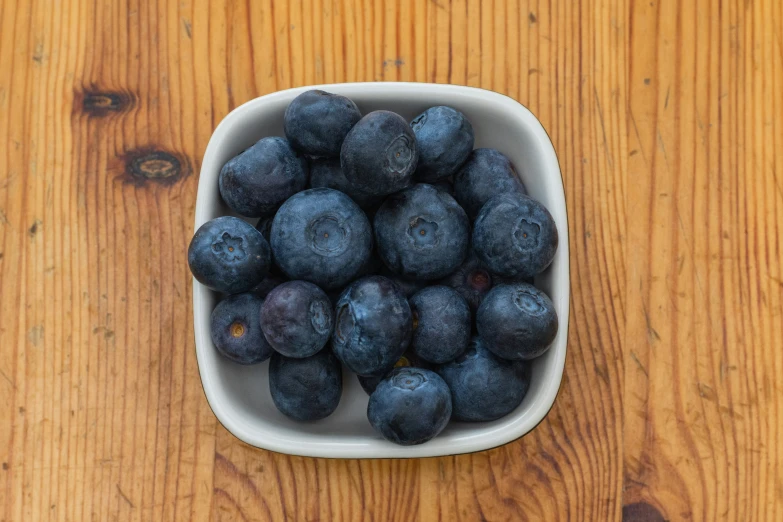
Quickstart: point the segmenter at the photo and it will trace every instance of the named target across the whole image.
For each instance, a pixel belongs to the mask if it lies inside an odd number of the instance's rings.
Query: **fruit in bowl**
[[[391,111],[374,111],[359,119],[355,103],[344,97],[317,90],[304,92],[292,101],[285,113],[285,137],[266,137],[227,162],[221,171],[220,192],[227,207],[244,216],[274,217],[259,229],[267,230],[274,264],[290,279],[253,300],[252,294],[230,295],[215,308],[218,319],[241,297],[253,301],[242,310],[255,335],[234,340],[237,323],[215,322],[213,337],[219,352],[237,363],[250,364],[267,359],[270,346],[275,352],[270,370],[270,388],[276,407],[289,418],[304,421],[326,418],[340,403],[339,362],[361,377],[374,379],[367,412],[369,422],[383,438],[401,445],[421,444],[441,433],[451,417],[465,421],[488,421],[502,417],[521,404],[530,382],[528,366],[520,361],[542,356],[555,337],[558,325],[555,309],[544,292],[521,280],[539,275],[550,265],[558,245],[557,227],[545,207],[527,195],[511,161],[497,149],[482,148],[471,152],[474,142],[471,122],[458,110],[444,106],[431,107],[413,120],[415,131],[403,117]],[[230,293],[266,277],[270,247],[260,231],[235,218],[219,217],[204,224],[196,235],[188,257],[195,275]],[[427,284],[460,271],[470,249],[491,275],[505,281],[484,296],[474,318],[467,300],[452,287]],[[373,232],[376,252],[387,269],[397,277],[419,282],[424,287],[408,300],[398,284],[379,274],[359,276],[373,252]],[[447,191],[426,183],[413,183],[414,171],[421,180],[440,181],[454,173],[459,204]],[[395,364],[409,347],[418,358],[436,366],[435,370]],[[306,154],[319,166],[318,188],[305,189]],[[326,291],[344,288],[333,308]],[[372,226],[357,198],[374,217]],[[419,166],[419,139],[424,153]],[[468,342],[474,328],[479,336]]]
[[[388,94],[371,101],[347,85],[282,95],[273,109],[278,118],[255,125],[250,148],[240,149],[248,138],[235,133],[234,155],[221,154],[220,177],[232,182],[200,187],[197,224],[213,234],[196,234],[188,259],[197,281],[223,293],[215,312],[242,295],[253,304],[243,307],[241,318],[263,336],[234,338],[230,316],[218,325],[222,332],[210,346],[197,343],[202,380],[212,409],[231,431],[252,444],[299,454],[329,456],[410,456],[472,451],[505,442],[529,429],[532,418],[545,415],[561,378],[567,309],[567,242],[564,255],[558,227],[564,225],[564,209],[553,204],[549,188],[541,192],[537,177],[549,187],[552,163],[533,153],[529,162],[508,145],[507,135],[497,135],[497,148],[487,141],[489,116],[460,110],[462,101],[451,89],[472,93],[475,89],[434,86],[425,106],[406,104]],[[194,294],[199,308],[221,296],[198,285]],[[227,254],[251,248],[257,267],[252,269]],[[206,213],[200,211],[203,190],[222,196]],[[481,443],[470,434],[493,433],[498,422],[510,429]],[[244,234],[222,235],[227,218],[247,224],[229,223]],[[216,409],[216,394],[232,395],[234,403]],[[281,443],[283,432],[301,442],[304,449]],[[211,179],[216,165],[208,151],[204,161]],[[364,400],[356,394],[359,381],[370,396]],[[384,439],[408,449],[396,451]],[[271,415],[270,406],[282,413],[278,419]],[[303,171],[309,179],[304,186],[299,181]],[[245,318],[257,309],[255,323]],[[225,214],[245,216],[245,222]]]

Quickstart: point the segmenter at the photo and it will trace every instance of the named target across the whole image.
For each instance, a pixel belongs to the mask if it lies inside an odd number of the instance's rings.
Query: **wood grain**
[[[777,0],[487,0],[433,0],[171,1],[0,1],[0,410],[0,520],[348,520],[399,521],[552,520],[783,520],[783,328],[783,169],[775,154],[783,148],[783,7]],[[378,80],[425,81],[479,86],[507,94],[529,107],[543,121],[559,154],[567,195],[572,256],[572,321],[565,378],[554,410],[529,436],[498,449],[470,455],[420,460],[345,461],[291,457],[257,450],[240,443],[215,421],[200,387],[193,345],[190,278],[183,253],[191,236],[199,163],[213,128],[230,109],[255,96],[306,83]]]

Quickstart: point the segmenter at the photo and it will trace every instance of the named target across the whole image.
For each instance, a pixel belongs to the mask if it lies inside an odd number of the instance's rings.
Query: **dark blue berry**
[[[336,305],[335,316],[335,326],[332,338],[332,346],[337,357],[351,370],[360,375],[380,375],[389,370],[405,351],[410,341],[412,325],[411,311],[408,302],[393,282],[383,276],[370,276],[356,281],[345,290]]]
[[[411,126],[415,134],[419,151],[419,159],[417,168],[414,176],[418,182],[430,183],[441,180],[454,174],[465,162],[473,149],[474,141],[474,135],[472,126],[467,118],[460,112],[450,107],[442,106],[437,106],[428,109],[412,120]]]
[[[464,165],[459,169],[454,178],[454,191],[455,197],[471,219],[475,219],[483,205],[495,195],[509,193],[526,193],[525,187],[520,180],[513,165],[507,157],[495,149],[481,148],[473,151]]]
[[[390,275],[388,277],[398,288],[403,295],[408,299],[409,299],[417,292],[426,287],[426,282],[424,281],[411,280],[400,276]],[[380,271],[385,275],[387,270]]]
[[[265,298],[273,289],[282,284],[287,280],[282,277],[275,275],[269,274],[257,285],[251,290],[254,293],[260,297]]]
[[[403,367],[394,370],[380,382],[370,397],[367,413],[368,419],[375,430],[385,439],[400,445],[414,445],[426,442],[438,435],[446,426],[452,414],[452,401],[448,386],[435,372],[419,368]]]
[[[301,358],[311,356],[325,346],[331,335],[333,324],[333,314],[331,301],[323,291],[314,284],[304,281],[289,281],[278,286],[268,294],[261,309],[261,323],[264,334],[270,345],[277,351],[288,357]]]
[[[487,267],[482,263],[471,249],[470,249],[467,259],[453,272],[441,281],[441,284],[454,288],[458,292],[464,297],[474,312],[477,310],[487,292],[497,283],[496,276],[492,275]]]
[[[382,201],[384,197],[367,194],[350,183],[345,177],[341,167],[339,158],[312,159],[310,166],[310,186],[313,188],[329,188],[341,191],[349,196],[362,208],[367,208],[379,205]]]
[[[415,294],[409,301],[413,315],[413,334],[411,342],[411,350],[419,357],[432,363],[440,364],[450,361],[466,350],[470,338],[471,330],[471,314],[469,306],[465,299],[455,290],[446,286],[430,286]]]
[[[306,154],[316,157],[335,157],[339,156],[342,143],[349,131],[361,118],[361,114],[355,103],[346,97],[319,90],[310,90],[299,95],[288,106],[284,115],[284,128],[286,136],[296,149]]]
[[[228,161],[221,170],[219,177],[219,188],[221,196],[228,206],[239,214],[248,217],[259,217],[272,215],[279,206],[292,195],[304,189],[307,183],[308,169],[304,156],[298,154],[284,138],[268,137],[262,139],[245,151]]]
[[[499,357],[512,360],[528,360],[540,356],[549,348],[556,335],[558,328],[558,319],[552,302],[545,293],[533,286],[525,283],[500,284],[489,292],[482,303],[477,314],[477,329],[487,348]]]
[[[267,241],[271,246],[271,227],[274,216],[268,216],[259,220],[255,226],[257,230],[259,230]],[[274,261],[273,255],[272,258],[269,270],[269,275],[282,279],[283,281],[287,281],[288,279],[283,273]]]
[[[405,296],[406,299],[410,299],[414,294],[427,286],[427,281],[409,279],[398,275],[394,273],[382,262],[377,272],[377,273],[389,279],[396,284],[401,293]]]
[[[398,114],[388,111],[375,111],[364,116],[350,131],[343,142],[340,157],[344,174],[347,180],[358,189],[370,194],[384,196],[401,190],[409,185],[418,160],[418,150],[414,133],[406,121]]]
[[[371,275],[375,275],[382,271],[385,267],[385,266],[374,248],[367,260],[356,275],[356,279]]]
[[[482,209],[474,224],[473,247],[477,256],[491,271],[501,276],[518,279],[533,277],[548,267],[554,258],[558,243],[558,232],[552,216],[542,204],[523,194],[503,194],[491,199]]]
[[[444,192],[452,196],[454,195],[454,190],[453,183],[447,179],[442,180],[432,184],[438,191]]]
[[[414,367],[428,369],[432,369],[430,363],[420,358],[413,353],[408,351],[397,361],[392,369],[399,367]],[[388,371],[384,374],[376,376],[357,376],[360,384],[364,391],[369,395],[375,390],[377,386],[388,374]]]
[[[227,293],[237,293],[249,291],[261,282],[268,272],[270,261],[270,249],[268,243],[254,227],[239,218],[224,216],[206,222],[196,232],[190,243],[188,251],[188,262],[192,273],[199,282],[215,290]]]
[[[270,240],[271,224],[274,216],[269,216],[259,219],[256,225],[256,229],[260,232],[267,241],[268,243]]]
[[[513,411],[522,401],[530,385],[531,369],[527,361],[511,361],[497,357],[486,348],[481,338],[474,337],[466,351],[455,360],[440,366],[437,371],[447,384],[451,391],[453,411],[452,418],[459,421],[491,421],[502,417]]]
[[[267,359],[272,355],[273,349],[267,342],[262,331],[259,316],[263,302],[262,298],[253,293],[244,293],[229,296],[218,303],[211,316],[211,336],[214,344],[220,354],[239,364],[247,365],[259,363]]]
[[[320,188],[306,190],[295,195],[283,204],[275,216],[271,230],[271,244],[275,262],[290,279],[307,280],[327,290],[343,287],[357,275],[369,258],[372,248],[372,233],[370,224],[362,210],[347,195],[332,189]]]
[[[290,358],[276,352],[272,356],[269,368],[269,386],[273,402],[280,412],[292,419],[299,421],[313,421],[322,419],[330,415],[338,406],[342,392],[342,371],[340,363],[327,348],[307,358]]]
[[[464,211],[452,197],[426,184],[417,184],[405,190],[389,196],[377,212],[374,221],[376,244],[380,257],[393,272],[409,278],[429,280],[444,277],[456,269],[465,259],[470,239],[470,225]]]
[[[381,376],[365,376],[357,375],[358,380],[363,390],[370,396],[380,382],[384,378],[386,374],[385,374]]]

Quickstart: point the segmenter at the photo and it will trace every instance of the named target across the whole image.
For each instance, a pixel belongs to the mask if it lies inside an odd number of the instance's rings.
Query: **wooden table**
[[[0,12],[0,521],[365,520],[380,521],[575,520],[783,520],[783,268],[783,160],[783,3],[777,0],[509,0],[303,1],[2,0]],[[530,107],[550,132],[561,161],[569,209],[573,292],[567,368],[559,397],[548,418],[529,435],[507,446],[477,454],[421,460],[349,461],[297,458],[260,451],[239,442],[216,422],[200,387],[193,342],[191,279],[184,256],[192,229],[199,165],[212,129],[230,109],[253,97],[297,85],[366,80],[423,81],[474,85],[506,93]]]

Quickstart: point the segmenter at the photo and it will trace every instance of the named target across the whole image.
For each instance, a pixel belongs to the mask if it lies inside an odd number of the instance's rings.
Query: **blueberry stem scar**
[[[232,324],[231,329],[231,333],[233,337],[238,338],[244,335],[244,326],[240,323],[236,322]]]

